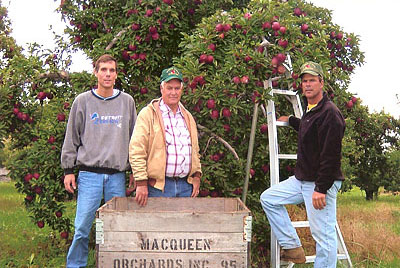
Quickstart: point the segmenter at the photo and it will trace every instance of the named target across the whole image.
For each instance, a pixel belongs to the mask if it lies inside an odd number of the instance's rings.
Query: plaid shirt
[[[167,157],[166,170],[165,175],[168,177],[184,177],[188,175],[190,171],[191,163],[191,140],[189,131],[187,127],[182,113],[179,107],[175,115],[169,107],[161,99],[160,104],[160,108],[165,128],[166,145],[167,153]]]

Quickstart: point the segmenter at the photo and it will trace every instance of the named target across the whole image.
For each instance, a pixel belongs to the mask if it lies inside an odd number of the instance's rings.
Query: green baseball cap
[[[181,81],[183,81],[182,73],[175,67],[169,67],[171,68],[164,69],[160,77],[160,81],[163,82],[167,82],[171,80],[172,79],[178,79]]]
[[[307,73],[315,76],[319,76],[323,77],[323,70],[321,66],[317,63],[310,61],[308,61],[301,66],[300,71],[300,78],[303,74]]]

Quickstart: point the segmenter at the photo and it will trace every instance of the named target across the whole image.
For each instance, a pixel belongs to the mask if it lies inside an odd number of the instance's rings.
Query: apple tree
[[[372,200],[377,198],[379,189],[382,185],[389,190],[395,190],[399,188],[398,179],[398,168],[395,167],[395,154],[391,156],[390,152],[394,152],[399,149],[400,141],[400,128],[399,121],[384,112],[376,113],[369,113],[367,107],[359,106],[359,109],[352,111],[348,118],[351,120],[351,132],[348,134],[355,143],[353,153],[347,154],[346,156],[353,170],[351,178],[351,182],[366,193],[366,200]]]
[[[59,10],[70,25],[65,31],[71,38],[71,43],[65,44],[62,37],[55,37],[58,47],[54,52],[34,44],[21,55],[21,49],[16,47],[12,39],[2,40],[2,52],[7,60],[2,63],[0,74],[2,78],[0,85],[2,114],[1,129],[1,138],[10,136],[10,149],[14,152],[7,161],[7,166],[18,190],[25,195],[25,204],[34,223],[40,228],[47,225],[60,232],[61,238],[67,238],[73,225],[64,215],[65,210],[64,201],[73,197],[64,190],[63,181],[63,172],[60,166],[60,153],[70,106],[76,95],[95,86],[96,82],[93,76],[86,72],[68,74],[68,70],[71,63],[70,55],[72,50],[82,49],[93,59],[104,53],[112,54],[118,59],[119,71],[117,86],[135,96],[137,103],[143,106],[150,99],[158,95],[158,76],[162,69],[172,64],[172,57],[176,56],[182,32],[189,32],[202,17],[214,13],[217,8],[224,7],[229,8],[233,5],[231,1],[178,1],[174,0],[154,1],[69,1],[61,1]],[[5,9],[2,9],[2,36],[10,31]]]
[[[269,235],[264,214],[259,204],[259,196],[269,185],[269,163],[267,134],[268,130],[265,114],[265,103],[270,97],[271,87],[285,89],[298,90],[300,82],[298,75],[299,68],[307,60],[319,61],[325,70],[325,79],[326,91],[342,110],[347,110],[346,105],[352,95],[346,91],[353,68],[363,63],[363,56],[358,47],[359,38],[353,34],[344,32],[339,26],[332,23],[330,11],[316,7],[304,1],[250,1],[247,8],[228,11],[220,11],[202,21],[192,34],[186,34],[180,46],[182,53],[175,61],[176,65],[182,69],[188,86],[183,96],[183,101],[195,117],[201,132],[200,139],[203,169],[206,179],[201,192],[202,196],[241,196],[245,175],[245,170],[254,110],[259,106],[260,114],[257,121],[253,159],[251,163],[248,199],[248,205],[254,216],[253,228],[254,232],[254,256],[256,263],[267,254],[265,247]],[[288,129],[288,133],[280,133],[280,151],[285,152],[296,152],[296,133]],[[276,99],[278,116],[293,114],[286,100]],[[294,163],[289,161],[281,161],[281,178],[285,179],[294,172]],[[289,57],[293,68],[293,73],[289,72],[288,68]],[[271,86],[263,81],[271,80]]]

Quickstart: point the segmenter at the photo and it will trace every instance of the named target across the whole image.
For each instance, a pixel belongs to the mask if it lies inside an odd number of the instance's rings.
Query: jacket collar
[[[327,93],[325,92],[323,92],[323,98],[318,102],[317,106],[316,106],[312,109],[313,111],[321,109],[321,108],[326,102],[330,100]],[[307,110],[308,102],[306,97],[304,95],[302,98],[305,104],[304,111],[306,111]]]

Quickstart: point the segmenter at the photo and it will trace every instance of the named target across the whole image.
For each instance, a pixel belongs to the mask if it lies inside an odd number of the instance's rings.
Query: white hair
[[[164,84],[167,82],[163,81],[161,83],[161,87],[164,88]],[[181,80],[181,88],[183,88],[183,83]]]

